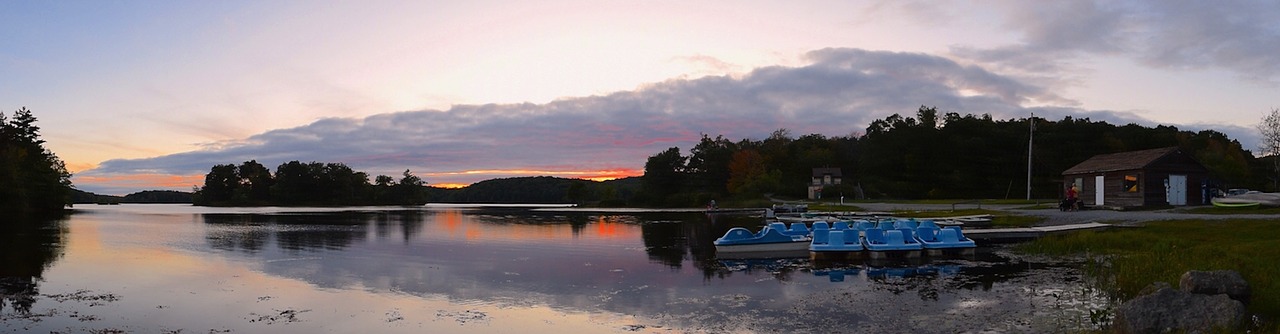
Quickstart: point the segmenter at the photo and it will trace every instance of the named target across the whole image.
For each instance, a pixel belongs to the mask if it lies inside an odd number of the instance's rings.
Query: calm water
[[[175,205],[120,205],[116,206],[77,206],[78,213],[35,229],[4,230],[0,246],[0,331],[244,333],[273,332],[412,332],[486,333],[515,331],[537,333],[590,332],[661,333],[704,332],[860,332],[1056,331],[1093,327],[1089,314],[1108,305],[1085,286],[1076,264],[1031,261],[1010,255],[1005,246],[981,247],[977,256],[901,263],[812,263],[806,258],[718,260],[711,242],[733,226],[759,227],[761,217],[704,215],[699,213],[578,213],[531,211],[527,208],[461,208],[457,207],[302,209],[258,208],[204,208]]]

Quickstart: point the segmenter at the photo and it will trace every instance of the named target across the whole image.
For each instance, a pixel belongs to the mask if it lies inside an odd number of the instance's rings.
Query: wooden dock
[[[976,241],[1013,241],[1033,239],[1051,234],[1078,231],[1104,229],[1112,226],[1107,224],[1092,222],[1079,224],[1048,226],[1020,228],[965,229],[963,233],[965,236]]]

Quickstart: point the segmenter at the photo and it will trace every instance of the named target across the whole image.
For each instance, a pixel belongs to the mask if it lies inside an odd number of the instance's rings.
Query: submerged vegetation
[[[1145,287],[1154,282],[1165,282],[1177,287],[1180,276],[1188,270],[1236,270],[1250,283],[1253,298],[1248,306],[1250,311],[1271,319],[1280,319],[1280,265],[1280,249],[1274,246],[1280,234],[1272,220],[1257,220],[1229,219],[1220,221],[1190,220],[1150,222],[1144,228],[1124,228],[1101,231],[1081,232],[1047,237],[1022,245],[1020,249],[1026,252],[1059,256],[1082,255],[1088,258],[1087,271],[1095,277],[1103,290],[1113,292],[1113,297],[1124,300],[1133,298]]]

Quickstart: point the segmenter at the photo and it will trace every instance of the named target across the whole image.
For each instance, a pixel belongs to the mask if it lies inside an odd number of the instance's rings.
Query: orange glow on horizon
[[[98,164],[79,162],[66,162],[65,165],[68,171],[73,174],[78,173],[82,171],[93,169],[98,167]]]
[[[517,169],[515,170],[471,170],[447,172],[426,173],[425,176],[448,176],[471,175],[490,175],[496,178],[500,177],[523,176],[550,176],[580,179],[599,182],[643,175],[643,171],[634,169],[621,169],[578,171],[562,171],[528,170]],[[437,183],[430,186],[454,189],[468,186],[471,184],[457,183]]]
[[[145,173],[143,174],[109,175],[73,175],[73,183],[79,185],[89,185],[122,188],[149,189],[174,189],[188,191],[192,188],[203,185],[205,174],[182,175]],[[572,178],[600,182],[643,175],[643,171],[634,169],[623,169],[572,171],[518,170],[470,170],[451,172],[428,173],[423,176],[441,176],[488,175],[494,178],[526,176],[550,176]],[[452,189],[463,188],[468,186],[472,183],[450,182],[427,184],[433,187]]]
[[[89,184],[114,187],[123,187],[145,189],[189,189],[194,186],[203,185],[205,176],[204,174],[183,175],[161,174],[129,174],[127,175],[95,176],[73,176],[73,182],[76,184]]]

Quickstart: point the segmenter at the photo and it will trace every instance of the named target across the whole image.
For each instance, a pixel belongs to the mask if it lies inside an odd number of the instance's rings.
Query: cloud
[[[237,141],[216,143],[201,150],[143,159],[109,160],[75,179],[85,189],[112,177],[138,174],[203,175],[212,165],[256,160],[270,167],[292,160],[343,163],[372,174],[396,175],[408,168],[432,183],[469,183],[489,178],[535,174],[586,177],[639,174],[647,157],[675,145],[688,151],[703,135],[761,139],[783,127],[796,134],[848,135],[862,132],[870,121],[896,113],[912,115],[921,104],[963,114],[990,114],[998,118],[1024,118],[1033,112],[1050,120],[1070,116],[1120,123],[1155,124],[1131,113],[1091,111],[1070,107],[1025,107],[1026,102],[1061,99],[1045,88],[975,66],[932,55],[848,49],[821,49],[805,54],[811,64],[798,67],[762,67],[737,77],[721,76],[670,80],[607,95],[563,99],[543,104],[458,105],[446,110],[425,110],[379,114],[363,118],[325,118],[303,126],[268,131]]]
[[[1074,62],[1085,55],[1118,56],[1130,57],[1148,66],[1160,68],[1211,69],[1227,70],[1252,81],[1275,82],[1280,78],[1280,63],[1274,61],[1276,54],[1280,54],[1280,22],[1274,19],[1280,15],[1280,3],[1268,1],[1205,2],[1201,1],[1151,1],[1120,1],[1008,2],[1005,27],[1021,34],[1021,41],[1016,44],[990,48],[980,48],[958,45],[951,48],[952,54],[1005,68],[1040,74],[1061,74],[1077,69]]]

